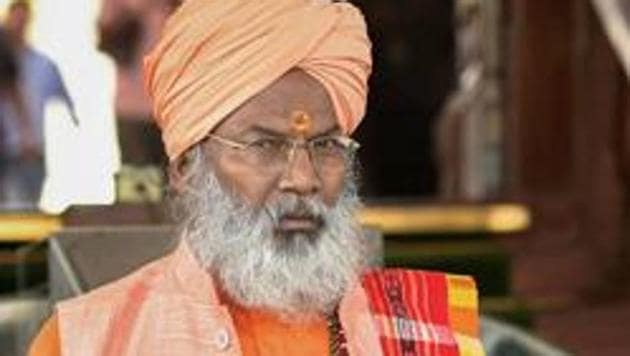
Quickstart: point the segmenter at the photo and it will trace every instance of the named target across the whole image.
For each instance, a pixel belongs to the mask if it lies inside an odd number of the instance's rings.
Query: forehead
[[[276,132],[290,134],[297,112],[302,112],[308,115],[312,121],[312,133],[316,134],[319,132],[328,131],[337,126],[333,105],[324,87],[315,79],[301,70],[292,70],[284,75],[279,79],[260,93],[252,98],[228,116],[216,130],[215,133],[227,135],[237,135],[246,133],[256,128],[268,129]]]

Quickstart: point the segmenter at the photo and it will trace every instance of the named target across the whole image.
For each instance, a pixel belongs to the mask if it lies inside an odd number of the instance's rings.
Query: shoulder
[[[112,308],[130,298],[132,298],[140,291],[147,292],[159,284],[159,280],[164,276],[170,256],[166,256],[148,263],[125,276],[117,280],[108,283],[86,293],[57,303],[56,309],[59,314],[66,314],[78,309],[83,309],[88,308],[93,309]]]
[[[28,59],[44,63],[48,63],[53,64],[54,62],[48,55],[41,51],[35,48],[31,47],[26,47],[28,48],[25,48],[23,53]]]
[[[469,314],[476,323],[478,312],[478,293],[474,279],[469,276],[430,271],[403,269],[376,269],[364,274],[361,283],[372,306],[377,312],[387,314],[397,310],[401,313],[408,313],[415,314],[416,310],[425,309],[424,313],[429,311],[434,315],[441,315],[440,319],[446,320]]]
[[[42,65],[49,65],[53,64],[52,60],[42,52],[31,47],[28,47],[23,50],[22,54],[22,58],[27,61],[27,63]]]
[[[434,271],[394,268],[387,268],[385,269],[371,269],[362,275],[362,284],[367,287],[378,288],[400,288],[421,289],[432,292],[452,290],[465,290],[476,291],[476,284],[474,278],[470,276]]]
[[[59,302],[55,307],[55,314],[57,319],[59,340],[64,354],[72,355],[79,354],[84,355],[101,354],[100,347],[107,344],[112,337],[121,334],[130,333],[131,328],[135,327],[137,321],[142,319],[143,312],[147,306],[154,305],[150,303],[155,294],[160,292],[159,287],[167,277],[171,258],[171,254],[153,261],[122,278],[104,285],[80,296]],[[75,352],[81,350],[80,354]]]
[[[47,74],[55,74],[58,72],[58,68],[55,62],[49,57],[45,54],[33,48],[26,48],[22,56],[23,65],[27,67],[32,71],[36,71],[38,75]]]
[[[404,269],[373,269],[363,275],[361,282],[366,294],[372,312],[384,320],[395,318],[407,320],[412,320],[419,325],[438,325],[447,330],[447,334],[459,335],[459,339],[466,338],[472,340],[469,344],[478,344],[476,340],[479,335],[478,294],[475,282],[471,276],[451,274],[442,272]]]

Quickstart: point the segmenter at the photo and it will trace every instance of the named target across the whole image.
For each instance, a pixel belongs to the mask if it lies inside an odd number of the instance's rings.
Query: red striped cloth
[[[395,269],[369,271],[361,280],[367,295],[380,337],[383,354],[388,356],[441,355],[484,355],[479,338],[477,293],[474,280],[469,277],[433,272]]]

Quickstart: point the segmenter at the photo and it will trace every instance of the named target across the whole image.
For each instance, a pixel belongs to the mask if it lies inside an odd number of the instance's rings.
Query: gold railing
[[[511,233],[526,230],[531,225],[531,215],[529,209],[523,205],[513,204],[491,204],[489,205],[411,205],[407,206],[397,205],[386,206],[380,205],[367,206],[359,213],[359,220],[364,225],[375,227],[386,234],[423,233],[439,233],[479,232],[498,233]],[[64,225],[62,217],[35,213],[0,213],[0,241],[38,241],[62,229]]]
[[[513,204],[492,204],[488,205],[453,205],[371,206],[364,208],[359,217],[362,224],[374,227],[388,234],[427,232],[443,233],[472,232],[511,233],[526,230],[531,225],[531,215],[529,209],[523,205]]]
[[[0,213],[0,242],[19,242],[38,241],[62,229],[63,225],[61,217],[36,213]]]

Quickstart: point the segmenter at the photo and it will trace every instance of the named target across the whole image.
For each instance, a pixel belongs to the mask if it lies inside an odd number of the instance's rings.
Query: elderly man
[[[360,205],[352,163],[358,144],[349,137],[364,114],[368,78],[371,68],[370,45],[362,14],[350,4],[307,0],[186,0],[167,23],[161,39],[145,61],[146,86],[153,99],[155,113],[171,163],[170,172],[174,210],[182,241],[173,253],[146,266],[128,276],[78,298],[61,302],[32,345],[32,355],[433,355],[483,355],[477,336],[476,291],[471,278],[419,271],[368,269],[366,244],[354,214]]]

